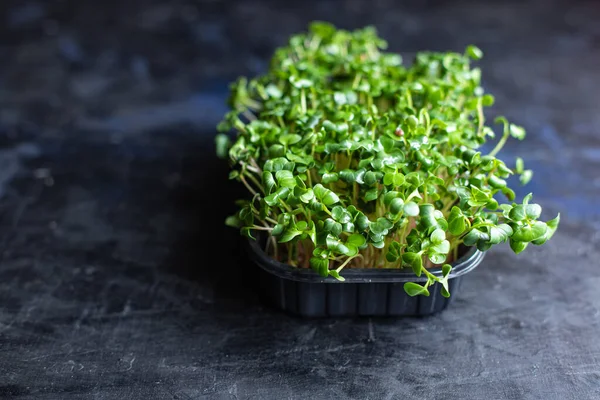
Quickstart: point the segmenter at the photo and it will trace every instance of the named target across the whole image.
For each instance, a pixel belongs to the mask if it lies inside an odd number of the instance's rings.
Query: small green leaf
[[[216,150],[217,156],[220,158],[226,158],[228,155],[229,147],[231,146],[231,142],[228,136],[224,134],[218,134],[215,138]]]
[[[525,211],[527,218],[532,219],[536,219],[540,217],[542,210],[541,206],[537,204],[527,204],[525,207]]]
[[[515,198],[515,192],[511,189],[507,187],[505,187],[501,189],[502,193],[506,196],[509,201],[513,201]]]
[[[373,201],[377,199],[379,195],[378,189],[376,188],[372,188],[374,189],[371,189],[366,192],[364,197],[365,201]]]
[[[276,172],[276,178],[279,185],[285,187],[289,188],[293,188],[296,184],[294,177],[292,172],[287,170],[280,170]]]
[[[510,128],[509,128],[511,136],[517,139],[522,140],[525,138],[526,133],[524,128],[520,126],[514,124],[510,124]]]
[[[330,218],[327,218],[324,222],[323,227],[323,231],[331,234],[336,237],[337,237],[342,233],[343,229],[342,225],[339,223]]]
[[[472,246],[476,244],[480,239],[487,239],[488,235],[481,231],[475,228],[474,227],[463,239],[463,243],[467,246]]]
[[[513,233],[512,228],[507,224],[501,224],[499,225],[490,227],[489,234],[490,237],[489,242],[492,244],[498,244],[507,240]]]
[[[509,241],[510,246],[512,250],[513,250],[515,254],[518,254],[525,250],[529,243],[525,242],[517,241],[511,238]]]
[[[404,263],[410,265],[412,268],[416,276],[420,276],[422,271],[423,264],[422,263],[422,257],[420,254],[411,252],[407,252],[402,255],[402,259]]]
[[[449,264],[444,264],[442,267],[442,273],[444,278],[446,278],[450,273],[452,269],[452,266]]]
[[[415,217],[419,215],[420,210],[418,205],[412,201],[407,203],[404,206],[404,212],[407,216],[411,217]]]
[[[317,184],[313,187],[313,191],[317,199],[323,203],[324,205],[329,206],[339,202],[339,197],[335,193],[319,184]]]
[[[466,227],[465,217],[459,207],[454,206],[452,209],[450,214],[448,218],[448,228],[451,234],[455,236],[459,236],[465,231]]]
[[[444,230],[438,228],[434,230],[430,237],[431,238],[431,242],[435,244],[439,244],[446,239],[446,235]]]
[[[446,240],[441,241],[441,242],[430,247],[430,250],[436,253],[437,254],[447,255],[449,253],[450,249],[450,241]]]
[[[400,213],[403,209],[404,205],[404,201],[400,198],[393,198],[391,202],[390,203],[390,208],[389,206],[390,211],[392,214],[396,214]]]
[[[405,291],[409,296],[413,297],[419,295],[429,296],[430,294],[427,288],[424,287],[418,284],[411,282],[406,282],[403,287]]]
[[[311,257],[310,261],[310,265],[312,269],[316,271],[319,275],[324,277],[328,276],[329,266],[329,261],[327,258],[315,257]]]
[[[474,45],[468,45],[466,49],[466,54],[471,58],[474,60],[479,60],[483,57],[483,53],[481,49]]]
[[[526,216],[525,207],[522,205],[516,205],[510,210],[509,214],[509,218],[514,221],[522,221],[524,220]]]
[[[516,163],[515,172],[518,174],[522,174],[524,171],[524,162],[522,158],[521,157],[517,157],[516,159]]]
[[[558,214],[556,218],[547,222],[546,221],[547,229],[545,235],[541,238],[531,241],[535,245],[541,245],[545,243],[546,241],[550,240],[552,236],[553,236],[557,229],[560,221],[560,214]]]
[[[355,224],[356,228],[360,231],[365,231],[369,226],[370,222],[367,216],[361,213],[355,217]]]
[[[366,244],[366,240],[363,235],[359,234],[355,233],[357,234],[353,234],[347,239],[347,243],[352,245],[358,248],[360,248]]]
[[[487,94],[483,96],[482,97],[482,105],[488,107],[493,105],[495,100],[493,95]]]
[[[305,203],[309,203],[310,201],[314,199],[314,193],[312,189],[306,189],[303,193],[298,196],[301,202]],[[297,189],[299,189],[298,186]]]
[[[287,146],[292,145],[299,142],[303,138],[299,135],[295,134],[285,134],[280,137],[279,140],[280,143]]]
[[[451,297],[450,296],[449,290],[446,287],[442,286],[441,290],[440,288],[440,293],[441,293],[443,297],[447,298]]]
[[[339,181],[339,177],[337,173],[324,173],[322,177],[322,181],[325,185],[326,184]]]
[[[328,270],[329,276],[331,276],[341,282],[345,281],[345,278],[341,276],[337,270]]]
[[[525,224],[515,231],[512,237],[513,240],[521,242],[531,242],[544,236],[548,228],[546,224],[540,221],[536,221],[532,226]]]
[[[271,232],[272,237],[273,236],[277,236],[281,235],[284,231],[286,227],[285,225],[281,224],[276,224]]]
[[[349,212],[341,206],[337,206],[333,207],[332,211],[331,211],[333,219],[337,221],[342,224],[350,222],[352,218]]]
[[[233,215],[226,218],[225,223],[227,226],[235,228],[240,228],[242,224],[242,222],[238,217],[237,215]]]
[[[393,182],[394,186],[400,186],[405,182],[405,178],[403,174],[399,173],[395,173],[393,177]]]
[[[489,185],[494,188],[499,189],[506,187],[507,183],[504,179],[499,178],[493,175],[491,175],[488,180]]]
[[[530,182],[533,176],[533,171],[531,170],[524,170],[520,177],[520,183],[523,185],[525,185]]]
[[[279,243],[283,243],[288,242],[292,240],[296,237],[302,234],[302,231],[299,230],[293,227],[288,227],[283,233],[279,239]]]
[[[262,179],[263,185],[267,194],[273,193],[272,192],[274,188],[275,190],[276,184],[275,180],[273,177],[272,173],[267,171],[263,171],[262,175]]]
[[[429,258],[432,263],[436,264],[440,264],[446,261],[447,255],[445,254],[430,252],[428,255]]]

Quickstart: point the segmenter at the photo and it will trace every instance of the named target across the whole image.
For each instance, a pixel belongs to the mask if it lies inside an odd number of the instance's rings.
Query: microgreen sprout
[[[540,221],[541,207],[531,202],[531,194],[518,203],[506,179],[517,174],[524,185],[532,176],[520,157],[512,169],[496,156],[510,137],[523,140],[526,130],[500,116],[494,121],[502,127],[502,134],[489,154],[479,149],[495,133],[486,123],[483,109],[492,105],[495,99],[481,88],[481,70],[470,63],[483,57],[480,49],[470,45],[463,54],[451,52],[420,52],[410,67],[403,66],[400,55],[385,52],[386,44],[371,27],[349,32],[322,22],[314,22],[307,32],[293,36],[287,45],[275,51],[268,73],[251,80],[241,78],[231,85],[230,110],[220,124],[216,141],[218,154],[229,159],[232,167],[230,178],[241,182],[249,192],[248,198],[239,201],[239,212],[227,219],[226,224],[239,228],[243,234],[253,239],[259,234],[267,238],[266,249],[272,257],[293,266],[313,269],[321,275],[343,280],[343,268],[412,268],[415,275],[428,278],[424,284],[407,283],[404,290],[410,295],[429,295],[429,286],[441,282],[443,296],[449,296],[447,280],[451,271],[450,263],[458,258],[460,245],[475,246],[482,252],[497,244],[508,241],[513,251],[520,254],[529,244],[542,245],[554,234],[559,222],[559,216],[547,222]],[[428,270],[434,266],[442,266],[442,274],[433,274]],[[505,197],[509,202],[501,204],[496,197]]]

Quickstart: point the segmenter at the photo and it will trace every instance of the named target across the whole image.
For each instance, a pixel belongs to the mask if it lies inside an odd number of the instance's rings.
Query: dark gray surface
[[[39,399],[441,399],[600,399],[600,271],[599,267],[600,123],[600,6],[592,2],[417,2],[401,7],[394,1],[313,1],[305,4],[262,1],[164,3],[141,1],[100,2],[3,1],[0,41],[0,398]],[[506,157],[524,156],[536,171],[534,184],[520,190],[519,195],[534,191],[548,218],[561,210],[564,222],[553,240],[543,248],[533,248],[517,257],[504,246],[490,251],[483,265],[465,278],[463,289],[450,309],[433,318],[396,320],[302,320],[270,311],[258,302],[234,232],[222,227],[222,219],[232,208],[225,200],[237,191],[226,183],[226,170],[212,155],[213,126],[222,112],[227,81],[236,75],[261,72],[273,47],[314,18],[330,20],[347,28],[375,22],[392,47],[408,57],[419,49],[460,49],[473,41],[485,50],[484,81],[498,99],[494,110],[522,123],[530,132],[527,141],[507,146]]]

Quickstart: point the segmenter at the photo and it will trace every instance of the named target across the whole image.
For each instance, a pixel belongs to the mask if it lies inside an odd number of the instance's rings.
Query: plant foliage
[[[343,280],[340,271],[347,266],[370,268],[412,268],[416,276],[426,275],[427,283],[407,283],[404,290],[411,295],[429,295],[428,287],[436,282],[442,283],[442,294],[449,296],[447,282],[451,267],[447,263],[456,259],[459,245],[475,246],[482,251],[506,241],[517,254],[530,244],[541,245],[558,229],[559,217],[547,222],[540,222],[541,206],[531,203],[531,194],[518,203],[506,179],[516,173],[525,184],[533,175],[520,158],[512,169],[496,156],[509,137],[523,140],[525,130],[501,117],[494,120],[502,126],[502,134],[493,150],[486,154],[478,150],[495,132],[485,123],[484,108],[492,105],[495,99],[480,87],[481,71],[470,63],[483,57],[480,49],[470,45],[464,53],[420,52],[410,67],[403,66],[400,55],[384,52],[386,44],[371,27],[351,32],[339,30],[327,23],[312,23],[309,31],[292,37],[288,45],[275,51],[268,74],[249,80],[241,78],[231,85],[230,110],[218,127],[221,132],[216,139],[218,155],[229,158],[232,168],[230,178],[240,181],[250,193],[249,199],[239,201],[239,213],[227,219],[227,224],[240,228],[243,234],[251,238],[259,231],[268,235],[268,250],[274,258],[299,267],[311,267],[320,274]],[[432,274],[427,269],[434,265],[443,265],[443,274]],[[508,199],[509,203],[499,204],[497,195]]]

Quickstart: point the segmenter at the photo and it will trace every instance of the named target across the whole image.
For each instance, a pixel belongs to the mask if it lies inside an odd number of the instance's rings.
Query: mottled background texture
[[[389,0],[225,1],[153,0],[62,1],[2,0],[0,7],[0,399],[461,399],[534,399],[579,400],[600,398],[600,229],[600,3],[592,1],[395,1]],[[227,169],[213,155],[214,126],[224,112],[227,83],[240,74],[254,75],[265,70],[271,51],[314,19],[328,20],[347,29],[373,23],[393,49],[408,59],[418,50],[462,50],[469,42],[479,45],[487,55],[482,62],[485,88],[497,96],[491,114],[503,114],[526,127],[530,136],[525,142],[510,142],[503,155],[510,160],[521,155],[535,171],[534,182],[518,191],[520,197],[532,190],[548,218],[561,211],[563,224],[551,243],[516,256],[504,245],[490,251],[483,265],[467,276],[454,304],[444,314],[424,319],[301,320],[263,307],[253,290],[252,267],[243,258],[237,234],[221,225],[238,190],[226,181]]]

